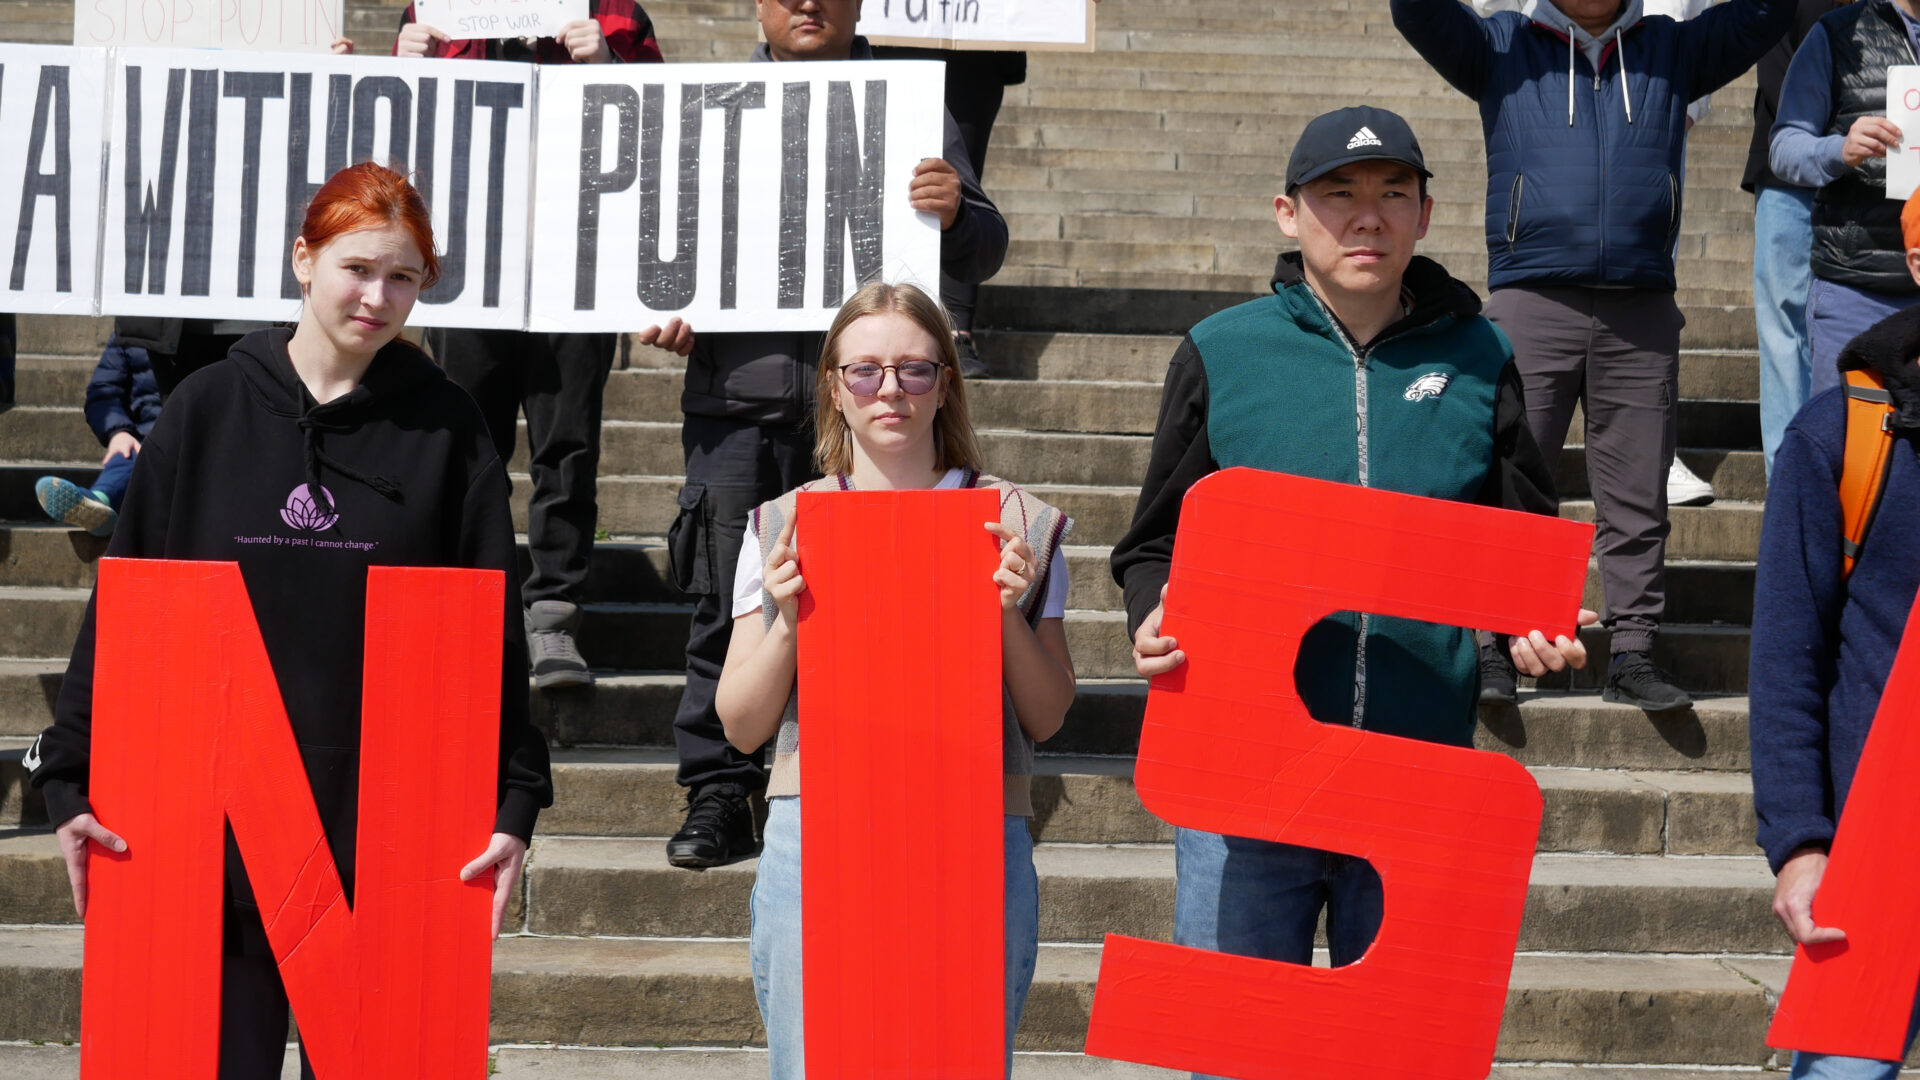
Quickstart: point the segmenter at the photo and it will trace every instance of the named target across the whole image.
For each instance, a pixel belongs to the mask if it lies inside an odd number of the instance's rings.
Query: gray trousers
[[[1674,455],[1679,341],[1685,321],[1671,292],[1641,289],[1603,289],[1574,286],[1517,286],[1494,291],[1483,312],[1511,339],[1524,388],[1529,426],[1550,467],[1556,469],[1576,404],[1584,406],[1586,469],[1597,512],[1595,547],[1604,598],[1603,624],[1611,631],[1612,653],[1650,649],[1665,607],[1664,558],[1669,530],[1666,479]]]

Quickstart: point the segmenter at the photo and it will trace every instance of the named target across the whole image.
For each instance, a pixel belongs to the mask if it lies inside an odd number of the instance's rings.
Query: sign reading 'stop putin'
[[[530,329],[549,331],[629,330],[681,316],[700,331],[825,329],[845,295],[873,277],[937,287],[940,245],[938,220],[909,207],[907,193],[919,161],[942,153],[943,64],[891,61],[564,67],[542,69]]]

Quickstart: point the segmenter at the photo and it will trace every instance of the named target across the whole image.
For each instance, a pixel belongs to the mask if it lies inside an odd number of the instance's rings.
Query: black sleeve
[[[1183,339],[1169,365],[1145,479],[1131,526],[1115,548],[1110,561],[1114,578],[1123,588],[1130,637],[1160,601],[1160,591],[1167,581],[1182,501],[1189,487],[1216,469],[1207,438],[1208,388],[1202,359],[1190,337]]]
[[[34,763],[30,782],[43,791],[50,823],[56,827],[78,814],[94,812],[89,800],[89,782],[95,646],[95,592],[90,598],[55,704],[54,723],[37,740],[26,760]],[[106,556],[132,558],[165,556],[166,530],[176,477],[170,448],[176,443],[172,434],[182,410],[176,409],[162,412],[162,418],[136,456],[132,476]]]
[[[946,276],[964,284],[975,284],[989,280],[1000,268],[1007,253],[1009,238],[1008,227],[1000,211],[984,192],[969,159],[959,127],[950,114],[943,110],[944,128],[943,157],[959,175],[962,187],[961,205],[954,223],[941,234],[941,269]]]
[[[1480,505],[1557,516],[1558,501],[1552,473],[1528,426],[1522,383],[1515,364],[1510,360],[1501,371],[1496,390],[1494,429],[1494,458],[1477,501]]]
[[[521,585],[504,467],[488,452],[486,462],[471,483],[462,509],[460,566],[503,571],[505,579],[500,728],[498,807],[494,829],[530,842],[540,810],[553,804],[550,757],[545,737],[531,722],[527,648],[521,604]]]

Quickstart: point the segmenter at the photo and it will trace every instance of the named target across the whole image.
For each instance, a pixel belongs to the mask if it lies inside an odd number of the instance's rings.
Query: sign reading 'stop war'
[[[332,41],[346,33],[343,0],[78,0],[74,5],[74,44],[82,46],[114,46],[123,45],[279,52],[329,52]]]
[[[860,10],[858,32],[879,43],[955,49],[1013,49],[1047,51],[1090,51],[1094,50],[1095,0],[866,0]]]
[[[588,18],[590,14],[587,0],[414,0],[416,22],[444,31],[454,39],[493,39],[515,37],[556,37],[560,29],[572,21]]]
[[[552,331],[629,330],[681,316],[700,331],[825,329],[844,296],[873,277],[938,285],[940,229],[935,217],[911,209],[907,194],[918,162],[942,154],[944,70],[938,63],[896,62],[578,66],[542,70],[537,168],[530,329]]]
[[[534,68],[524,64],[129,49],[115,53],[108,151],[100,305],[103,314],[282,320],[297,317],[300,291],[287,257],[310,198],[331,174],[350,163],[371,159],[411,174],[430,205],[443,276],[414,309],[410,324],[518,328],[524,320]]]
[[[99,156],[108,64],[107,50],[0,44],[0,132],[5,132],[9,151],[0,162],[0,303],[0,310],[30,310],[63,314],[91,314],[94,304],[94,284],[100,207]]]

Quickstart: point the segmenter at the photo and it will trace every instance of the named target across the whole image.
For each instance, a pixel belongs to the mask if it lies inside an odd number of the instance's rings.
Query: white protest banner
[[[872,61],[555,67],[542,70],[533,261],[541,270],[532,283],[529,328],[542,331],[623,331],[682,317],[699,332],[825,329],[846,294],[876,276],[938,288],[939,222],[908,206],[908,192],[917,163],[943,152],[943,63]]]
[[[114,54],[100,307],[103,314],[281,320],[295,317],[300,292],[289,265],[289,251],[311,196],[330,175],[351,162],[373,160],[411,172],[430,206],[442,268],[442,282],[422,295],[409,320],[410,325],[519,328],[524,320],[534,66],[502,62],[306,56],[178,50],[120,49]]]
[[[0,167],[0,274],[5,274],[0,311],[93,314],[100,207],[99,158],[108,72],[108,50],[0,43],[0,131],[6,132],[10,153]]]
[[[570,22],[591,17],[587,0],[415,0],[415,21],[443,31],[456,40],[522,37],[555,37],[560,29]]]
[[[345,33],[344,0],[75,0],[73,44],[81,46],[127,45],[175,48],[201,48],[277,52],[328,52],[333,40]]]
[[[1095,9],[1094,0],[864,0],[856,30],[874,43],[955,49],[1010,49],[1044,51],[1094,51]]]
[[[1888,68],[1887,118],[1902,131],[1899,152],[1889,151],[1887,156],[1886,191],[1888,197],[1904,201],[1920,186],[1920,66],[1905,65]]]

